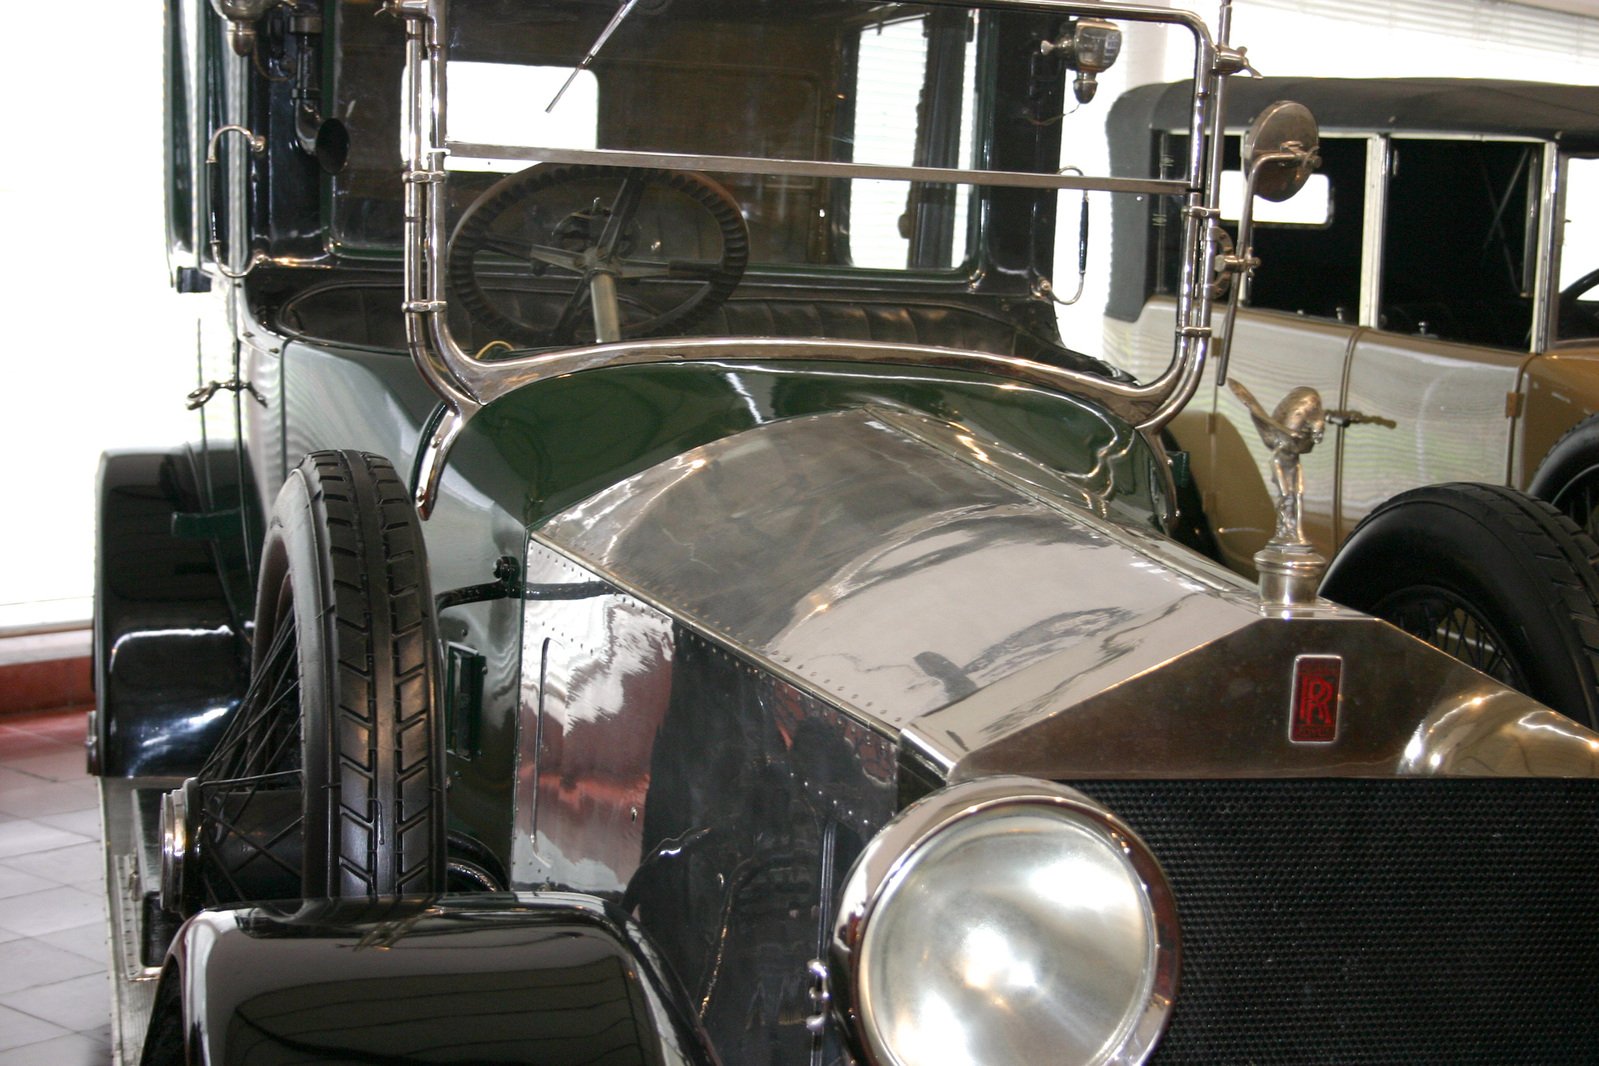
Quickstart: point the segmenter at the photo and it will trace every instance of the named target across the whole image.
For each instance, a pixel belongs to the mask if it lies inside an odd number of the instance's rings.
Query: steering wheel
[[[1561,291],[1559,297],[1559,304],[1563,308],[1576,303],[1580,297],[1599,285],[1599,267],[1588,272],[1580,277]]]
[[[749,256],[749,234],[739,204],[728,191],[705,175],[690,172],[605,166],[540,164],[505,178],[488,189],[464,212],[449,240],[448,258],[449,283],[456,298],[477,319],[507,339],[534,347],[574,342],[584,319],[591,316],[595,337],[600,343],[667,333],[697,322],[727,299],[742,278]],[[496,252],[528,264],[534,276],[569,280],[573,289],[551,321],[538,321],[513,299],[527,295],[502,292],[493,297],[485,287],[480,253]],[[617,284],[656,277],[693,284],[686,296],[667,288],[667,307],[654,306],[629,286],[626,302],[633,315],[624,324]],[[713,233],[720,239],[717,251],[706,250]],[[698,213],[711,216],[708,228]],[[684,216],[684,206],[699,210]],[[672,258],[674,248],[687,254]]]
[[[1591,309],[1579,306],[1580,298],[1599,285],[1599,267],[1584,274],[1560,292],[1557,307],[1557,335],[1559,339],[1569,339],[1599,335],[1599,317]]]

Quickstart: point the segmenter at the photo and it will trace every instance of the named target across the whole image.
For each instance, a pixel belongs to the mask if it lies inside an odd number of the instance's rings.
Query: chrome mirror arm
[[[1244,193],[1244,201],[1240,210],[1238,233],[1234,249],[1217,255],[1215,268],[1218,275],[1232,277],[1217,354],[1217,385],[1225,385],[1235,320],[1243,289],[1260,262],[1253,249],[1253,215],[1258,183],[1268,164],[1292,164],[1296,167],[1313,167],[1319,158],[1317,149],[1289,141],[1278,150],[1261,154],[1252,161]],[[1225,232],[1212,220],[1209,240],[1219,245]]]

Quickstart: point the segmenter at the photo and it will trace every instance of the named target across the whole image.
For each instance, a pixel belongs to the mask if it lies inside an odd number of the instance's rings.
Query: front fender
[[[193,449],[185,447],[163,452],[115,452],[104,455],[99,469],[94,638],[94,665],[97,708],[89,729],[90,770],[110,777],[192,773],[212,747],[248,679],[248,648],[243,623],[251,608],[247,565],[242,558],[246,531],[241,509],[218,512],[201,485],[208,482],[213,496],[221,494],[216,483],[229,473],[220,462],[202,475]]]
[[[603,1061],[714,1065],[715,1061],[693,1012],[637,926],[614,908],[591,896],[547,893],[465,895],[435,899],[315,901],[289,907],[202,911],[181,928],[169,953],[168,977],[182,990],[168,1009],[181,1009],[189,1062],[213,1066],[293,1057],[297,1061],[413,1062],[452,1061],[558,1064]],[[151,1038],[173,1031],[172,1017],[152,1020]]]

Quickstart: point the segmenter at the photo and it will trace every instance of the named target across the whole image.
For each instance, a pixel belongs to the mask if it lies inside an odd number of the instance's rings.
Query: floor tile
[[[71,1031],[96,1028],[108,1015],[110,1008],[109,977],[104,971],[38,986],[0,995],[0,1005],[25,1013]]]
[[[0,1066],[109,1066],[111,1059],[110,1006],[100,818],[96,782],[84,773],[82,753],[83,715],[77,712],[0,717]]]
[[[28,873],[0,862],[0,899],[6,898],[47,889],[57,882]]]
[[[82,1034],[71,1033],[53,1039],[6,1051],[0,1051],[0,1066],[110,1066],[111,1052],[108,1046]]]
[[[59,781],[78,780],[87,777],[83,749],[52,746],[48,752],[15,759],[6,756],[7,765],[13,769],[42,779]]]
[[[43,815],[56,815],[97,809],[98,794],[91,779],[85,777],[78,780],[39,783],[30,787],[0,789],[0,813],[26,818],[33,818]]]
[[[71,832],[98,841],[102,836],[101,813],[98,806],[98,796],[96,796],[96,805],[86,810],[81,810],[63,814],[35,816],[33,820],[45,825]]]
[[[0,859],[83,844],[87,842],[85,837],[25,819],[0,821]]]
[[[0,997],[37,985],[49,985],[75,978],[98,974],[105,969],[104,965],[79,954],[56,947],[31,938],[23,938],[0,945]]]
[[[109,964],[108,928],[104,920],[40,935],[35,939],[42,943],[73,953],[94,961],[100,968],[106,968]]]
[[[60,739],[6,726],[0,726],[0,757],[11,763],[29,758],[61,753],[70,750],[70,745]]]
[[[68,846],[8,857],[0,861],[0,866],[49,880],[52,884],[88,886],[99,892],[105,876],[105,859],[102,847],[97,841],[92,840]]]
[[[77,710],[42,712],[37,714],[11,716],[5,721],[6,725],[53,738],[66,743],[81,743],[86,727],[86,708]]]
[[[0,1005],[0,1050],[8,1050],[68,1035],[69,1030],[36,1017]]]
[[[60,886],[44,891],[20,895],[0,902],[0,927],[28,936],[35,936],[90,924],[103,919],[105,908],[104,898],[74,887]]]
[[[0,765],[0,790],[13,788],[38,786],[42,780],[34,775],[25,774],[4,765]]]

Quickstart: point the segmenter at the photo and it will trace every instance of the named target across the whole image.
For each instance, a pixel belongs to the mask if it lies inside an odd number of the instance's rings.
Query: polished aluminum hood
[[[554,517],[533,535],[624,589],[887,733],[945,777],[1016,770],[1046,777],[1300,775],[1465,772],[1590,774],[1599,766],[1593,734],[1384,624],[1329,604],[1274,614],[1261,606],[1251,586],[1147,529],[1108,518],[1090,489],[947,424],[887,409],[862,409],[775,422],[682,454],[615,485]],[[1343,657],[1343,727],[1336,744],[1292,744],[1287,721],[1295,657],[1302,654]],[[1554,746],[1526,743],[1539,730],[1559,735]]]

